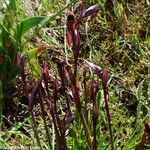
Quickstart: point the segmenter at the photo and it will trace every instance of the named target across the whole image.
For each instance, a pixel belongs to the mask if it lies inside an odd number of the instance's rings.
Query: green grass
[[[63,124],[66,128],[66,133],[65,140],[67,144],[67,149],[73,150],[82,149],[91,149],[90,142],[94,136],[93,129],[93,121],[92,117],[93,111],[93,97],[91,97],[92,90],[91,88],[93,80],[97,80],[97,76],[93,74],[92,69],[87,70],[86,83],[86,95],[84,84],[84,66],[87,65],[83,59],[87,60],[103,68],[109,68],[109,80],[107,85],[108,89],[109,101],[108,99],[113,135],[113,144],[115,150],[129,150],[140,149],[140,144],[144,129],[144,123],[150,121],[149,83],[150,79],[149,72],[149,61],[150,57],[149,53],[150,43],[150,30],[149,26],[150,22],[150,6],[149,1],[134,1],[130,2],[120,1],[106,2],[108,1],[92,0],[87,2],[87,8],[92,5],[98,3],[100,7],[100,11],[92,20],[85,18],[80,26],[80,39],[81,47],[79,55],[77,73],[77,86],[80,91],[75,91],[79,96],[82,107],[82,113],[80,113],[78,107],[73,100],[74,97],[72,87],[73,83],[68,76],[64,79],[65,91],[63,91],[63,82],[61,76],[57,67],[59,67],[54,58],[67,59],[71,66],[72,71],[74,71],[73,53],[71,49],[65,49],[64,36],[67,13],[65,13],[71,6],[64,2],[56,0],[52,1],[41,0],[37,6],[31,5],[28,10],[23,2],[17,0],[13,0],[10,4],[3,0],[0,4],[0,101],[1,105],[0,116],[1,127],[0,142],[0,148],[19,147],[23,146],[40,147],[43,149],[59,149],[60,140],[57,136],[55,125],[55,120],[58,128],[64,129]],[[97,141],[97,150],[112,149],[108,124],[107,117],[105,110],[105,103],[102,84],[103,80],[98,79],[99,83],[96,99],[98,118],[96,125]],[[32,107],[33,116],[22,116],[23,119],[14,121],[8,127],[4,125],[3,118],[9,119],[9,116],[13,116],[13,110],[12,112],[7,109],[8,103],[13,100],[12,107],[16,107],[15,111],[18,110],[17,104],[22,102],[23,97],[25,93],[29,93],[34,96],[32,92],[35,87],[39,88],[38,97],[34,97],[39,100]],[[27,55],[28,57],[24,64],[25,68],[26,80],[23,82],[16,60],[17,55]],[[73,123],[65,125],[63,123],[64,116],[69,116],[68,107],[66,103],[67,98],[69,100],[72,114],[75,116]],[[48,92],[50,96],[56,103],[58,113],[50,111],[47,103],[42,99],[49,98]],[[45,66],[45,58],[48,58],[49,77],[43,80],[43,66]],[[79,6],[80,1],[76,2],[72,1],[72,8],[75,9]],[[145,149],[150,149],[150,141],[148,138],[145,144]],[[43,89],[37,85],[41,78]],[[45,47],[41,52],[37,52],[37,48]],[[40,96],[45,104],[39,104]],[[46,88],[46,79],[48,79],[48,91]],[[58,90],[55,84],[58,79]],[[11,91],[15,86],[17,91]],[[56,90],[59,91],[55,99]],[[41,93],[46,90],[45,96]],[[29,111],[22,107],[23,111]],[[81,11],[77,10],[78,16]],[[5,118],[3,113],[5,109]],[[42,106],[44,110],[42,113]]]

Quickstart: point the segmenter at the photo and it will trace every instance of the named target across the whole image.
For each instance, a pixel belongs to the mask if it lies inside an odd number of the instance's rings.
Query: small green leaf
[[[16,0],[10,0],[9,7],[13,12],[16,12]]]
[[[21,39],[23,36],[27,31],[41,23],[45,18],[46,17],[41,16],[38,16],[34,17],[28,18],[22,21],[17,25],[16,36],[19,41],[21,41]]]
[[[147,39],[146,43],[147,41],[147,46],[150,50],[150,36],[148,36]]]
[[[122,4],[118,2],[116,8],[115,12],[117,19],[119,19],[120,20],[122,16],[124,9]]]
[[[35,59],[37,58],[32,58],[30,61],[30,66],[34,77],[35,77],[39,78],[41,73],[40,66],[37,60]]]
[[[27,51],[28,58],[31,59],[36,57],[36,49],[34,48],[35,49],[31,49]]]

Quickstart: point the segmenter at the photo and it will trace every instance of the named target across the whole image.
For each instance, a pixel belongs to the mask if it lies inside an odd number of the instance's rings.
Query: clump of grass
[[[19,22],[18,23],[16,13],[17,15],[16,4],[18,2],[14,1],[9,1],[8,5],[6,2],[7,8],[7,10],[6,10],[3,22],[1,25],[1,37],[0,46],[1,44],[0,51],[1,60],[0,65],[1,70],[0,74],[1,90],[1,101],[0,99],[1,104],[0,109],[1,109],[0,113],[1,112],[0,118],[2,118],[2,114],[5,112],[7,107],[11,102],[10,100],[12,99],[13,95],[13,90],[16,78],[19,73],[23,73],[22,72],[21,64],[23,60],[24,59],[17,61],[17,57],[21,57],[18,55],[21,55],[22,51],[22,46],[23,48],[22,42],[22,38],[27,31],[35,26],[37,26],[40,22],[46,18],[42,17],[37,17],[29,18],[25,20]],[[16,16],[16,18],[14,17],[15,16]]]
[[[141,2],[130,2],[100,1],[94,0],[85,3],[76,8],[76,13],[72,11],[71,5],[65,7],[51,17],[43,17],[46,13],[43,9],[48,9],[49,5],[43,5],[45,1],[41,1],[42,7],[38,7],[34,14],[42,16],[28,18],[18,22],[16,18],[10,29],[7,25],[10,25],[7,16],[2,26],[2,34],[8,34],[8,36],[3,36],[9,42],[14,53],[9,55],[5,54],[9,50],[8,43],[4,41],[0,42],[0,48],[7,50],[0,55],[0,66],[5,67],[6,73],[10,75],[10,79],[7,78],[8,83],[14,84],[17,76],[20,76],[23,84],[23,93],[29,103],[29,109],[31,116],[31,125],[35,135],[30,134],[34,142],[36,138],[36,145],[41,149],[108,149],[134,149],[144,145],[148,147],[148,142],[145,140],[149,130],[145,129],[142,137],[144,121],[149,120],[149,105],[147,101],[149,97],[148,83],[149,79],[149,62],[147,61],[149,58],[149,36],[148,21],[149,11],[147,3]],[[1,76],[5,77],[3,68],[0,78],[0,99],[4,102],[4,98],[6,94],[4,90],[5,83]],[[40,31],[32,33],[31,37],[24,36],[34,25]],[[62,13],[67,7],[69,9],[64,22]],[[62,8],[65,4],[61,3],[53,8]],[[86,7],[89,3],[96,4],[86,10]],[[65,33],[63,33],[62,25],[66,24]],[[39,42],[39,38],[46,41],[44,44]],[[13,1],[11,7],[15,8],[15,1]],[[10,69],[9,64],[14,64],[13,68]],[[15,9],[7,14],[15,13]],[[103,68],[110,68],[108,78],[108,70]],[[42,22],[42,26],[36,26]],[[38,36],[38,40],[34,40],[36,36]],[[37,116],[37,110],[41,117]],[[30,82],[28,76],[32,77]],[[71,3],[78,6],[78,3]],[[64,51],[64,39],[65,41],[65,49]],[[38,45],[36,48],[32,45]],[[50,31],[53,26],[54,30]],[[25,43],[25,38],[28,42]],[[109,95],[109,103],[108,100],[108,93]]]

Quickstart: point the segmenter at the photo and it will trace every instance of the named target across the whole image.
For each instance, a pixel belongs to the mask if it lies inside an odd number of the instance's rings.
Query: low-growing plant
[[[0,24],[1,28],[0,38],[1,36],[0,44],[0,71],[1,69],[0,76],[0,120],[2,123],[2,114],[6,112],[6,108],[11,104],[8,103],[12,103],[13,91],[15,87],[15,82],[16,78],[20,73],[23,80],[24,85],[25,83],[24,62],[28,57],[29,63],[30,65],[34,75],[37,76],[39,75],[40,71],[37,64],[36,63],[36,57],[35,59],[36,54],[46,49],[44,48],[46,47],[37,48],[31,49],[33,50],[26,51],[24,46],[23,39],[24,35],[28,32],[33,28],[40,24],[43,25],[55,19],[67,6],[62,9],[52,16],[35,16],[20,20],[19,16],[17,16],[17,5],[18,1],[16,0],[11,0],[13,1],[3,2],[6,6],[5,14],[4,17],[3,22]]]
[[[13,96],[14,84],[17,76],[20,72],[18,65],[20,65],[18,61],[17,63],[17,59],[23,50],[23,46],[21,42],[23,40],[21,40],[23,36],[27,31],[35,26],[37,26],[40,22],[46,18],[42,17],[35,17],[27,19],[22,21],[18,21],[17,18],[17,14],[16,5],[17,1],[13,0],[13,1],[6,2],[7,7],[4,18],[3,23],[1,23],[1,37],[0,46],[1,44],[0,51],[0,59],[1,57],[0,68],[1,72],[0,72],[1,92],[1,98],[0,103],[1,101],[0,109],[1,115],[1,121],[2,119],[2,113],[6,111],[6,106],[8,106]]]
[[[96,96],[99,89],[98,79],[91,80],[91,91],[89,97],[87,97],[88,95],[86,87],[86,83],[83,84],[84,88],[85,98],[79,93],[83,91],[79,85],[78,76],[79,78],[78,71],[78,60],[80,49],[80,42],[79,27],[80,25],[86,17],[92,17],[98,13],[99,9],[99,5],[94,5],[87,9],[85,9],[80,13],[78,19],[74,13],[69,11],[67,18],[67,33],[66,31],[67,46],[72,49],[73,61],[68,60],[71,64],[70,64],[63,58],[56,58],[60,56],[53,57],[53,61],[57,64],[58,74],[61,80],[58,82],[56,77],[53,79],[50,78],[48,66],[48,57],[46,57],[43,70],[42,76],[41,76],[32,92],[29,96],[29,109],[31,113],[33,122],[33,127],[37,141],[38,145],[42,150],[42,145],[39,138],[37,130],[35,117],[33,111],[33,107],[35,103],[38,95],[39,96],[41,112],[45,127],[46,134],[49,141],[49,148],[55,149],[52,146],[48,129],[46,122],[45,109],[43,108],[47,107],[51,116],[55,131],[56,139],[56,149],[67,149],[67,144],[66,133],[69,128],[71,122],[77,122],[80,124],[80,128],[83,128],[84,133],[79,134],[74,132],[76,138],[85,135],[86,141],[86,145],[81,145],[78,147],[82,147],[95,150],[98,148],[97,141],[97,127],[98,113],[97,98]],[[113,142],[113,136],[111,126],[111,122],[108,104],[108,98],[107,83],[109,78],[107,69],[102,69],[98,66],[85,60],[87,67],[89,66],[98,77],[98,78],[102,80],[102,87],[104,95],[106,111],[107,116],[108,120],[108,126],[110,133],[111,149],[114,149]],[[58,94],[64,96],[66,103],[67,110],[65,111],[65,115],[58,114],[59,107],[58,102]],[[51,94],[48,83],[49,80],[54,80],[53,88],[54,86],[53,94]],[[90,104],[91,103],[93,108],[92,110],[88,109],[86,105]],[[72,109],[71,103],[75,106],[76,110],[73,111]],[[69,89],[72,93],[71,100],[69,97]],[[62,88],[63,94],[59,93],[59,90]],[[86,111],[85,111],[83,106],[83,102],[85,103]],[[82,70],[88,73],[89,68],[88,70]],[[92,116],[88,116],[88,114],[93,114]],[[72,68],[71,63],[75,67]],[[86,80],[86,76],[84,76],[84,80]],[[69,143],[73,146],[74,149],[74,144]],[[81,101],[82,97],[84,101]],[[92,123],[90,126],[90,121]],[[89,102],[86,101],[89,99]]]
[[[36,146],[40,149],[91,149],[95,150],[114,149],[144,149],[149,147],[149,123],[146,123],[149,118],[149,78],[148,73],[149,63],[146,58],[149,58],[149,34],[148,27],[144,27],[147,21],[148,9],[147,1],[143,6],[141,1],[132,2],[116,1],[103,1],[93,0],[74,3],[74,1],[63,2],[54,1],[54,4],[48,6],[44,0],[40,1],[40,5],[37,6],[35,12],[29,15],[30,17],[23,19],[17,15],[17,3],[20,1],[14,0],[7,4],[7,12],[2,23],[0,47],[0,66],[2,71],[0,73],[0,99],[4,104],[1,108],[1,121],[2,119],[2,109],[7,111],[7,104],[12,97],[9,93],[11,93],[16,81],[22,82],[18,85],[21,94],[27,102],[30,116],[25,123],[20,125],[11,123],[12,128],[7,139],[5,139],[6,134],[0,135],[0,144],[4,147],[11,145],[8,141],[12,138],[18,138],[22,132],[16,132],[21,129],[24,133],[31,137],[33,141],[32,146]],[[42,17],[50,13],[49,7],[53,10],[58,8],[61,10],[49,17]],[[32,128],[32,132],[25,128],[28,123],[28,128]],[[28,139],[25,135],[19,139]],[[88,5],[100,3],[87,8]],[[16,14],[15,18],[9,16]],[[32,34],[28,31],[32,28]],[[43,16],[32,16],[37,14]],[[61,12],[66,11],[65,15]],[[135,4],[135,9],[132,5]],[[22,98],[18,97],[17,100]],[[145,124],[145,130],[143,126]]]

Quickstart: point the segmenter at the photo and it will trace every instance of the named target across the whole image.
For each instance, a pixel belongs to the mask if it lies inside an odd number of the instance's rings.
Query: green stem
[[[31,121],[32,128],[34,132],[37,143],[40,149],[41,150],[42,150],[42,146],[40,140],[37,130],[37,128],[36,123],[33,111],[32,110],[30,111],[32,118],[32,123]]]
[[[91,150],[92,146],[92,139],[91,138],[89,129],[84,115],[82,111],[80,113],[81,119],[83,123],[83,127],[84,129],[87,142]]]

